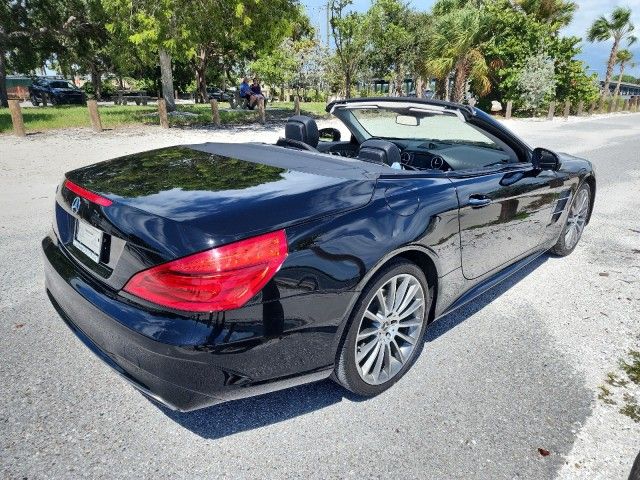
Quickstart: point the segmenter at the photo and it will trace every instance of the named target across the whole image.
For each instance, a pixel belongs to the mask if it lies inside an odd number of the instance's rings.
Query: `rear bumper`
[[[290,334],[282,331],[269,332],[264,318],[256,325],[255,317],[262,316],[267,309],[260,305],[234,311],[239,320],[233,325],[229,318],[207,315],[187,317],[146,309],[124,299],[97,282],[78,265],[57,242],[54,234],[43,240],[46,287],[50,300],[64,321],[84,344],[106,363],[142,392],[171,409],[188,411],[219,403],[327,378],[331,374],[335,350],[331,351],[337,328],[299,330]],[[292,312],[297,309],[294,303],[288,306]]]

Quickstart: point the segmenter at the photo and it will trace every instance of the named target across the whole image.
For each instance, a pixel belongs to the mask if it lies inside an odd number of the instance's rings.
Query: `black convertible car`
[[[357,394],[368,396],[381,392],[402,377],[419,355],[428,323],[464,304],[547,251],[566,256],[575,248],[592,211],[596,187],[595,171],[587,160],[530,147],[482,111],[458,104],[407,98],[382,98],[335,101],[326,108],[351,132],[343,141],[337,129],[318,129],[311,117],[291,117],[278,144],[208,144],[179,146],[136,154],[70,171],[57,190],[53,231],[43,241],[47,292],[58,313],[86,345],[145,394],[174,409],[190,410],[232,399],[330,377]]]

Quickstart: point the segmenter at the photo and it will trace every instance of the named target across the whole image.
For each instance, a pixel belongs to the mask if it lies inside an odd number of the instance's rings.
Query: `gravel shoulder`
[[[283,128],[252,126],[215,130],[144,127],[122,128],[97,134],[85,129],[29,135],[25,140],[0,135],[0,395],[0,475],[4,478],[122,478],[159,477],[307,478],[382,477],[534,479],[626,479],[640,445],[640,424],[620,413],[622,393],[617,393],[615,406],[597,398],[609,372],[620,372],[619,360],[640,347],[640,113],[547,122],[512,120],[505,123],[533,146],[545,146],[593,160],[599,179],[595,212],[576,251],[564,259],[545,256],[488,293],[429,327],[423,353],[405,379],[380,396],[363,402],[328,381],[217,406],[185,415],[157,408],[100,363],[61,322],[44,294],[39,242],[50,228],[55,188],[67,170],[117,156],[170,145],[215,141],[275,141]],[[640,401],[640,388],[629,384],[626,391]],[[551,452],[543,457],[538,449]]]

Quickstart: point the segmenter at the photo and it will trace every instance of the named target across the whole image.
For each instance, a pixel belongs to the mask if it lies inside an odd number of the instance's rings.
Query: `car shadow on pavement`
[[[232,401],[188,413],[173,411],[152,401],[165,415],[183,427],[204,438],[216,439],[280,422],[333,405],[345,399],[356,402],[364,401],[368,399],[353,394],[330,380],[317,382],[244,399]],[[545,262],[550,256],[543,255],[492,289],[462,307],[431,324],[425,335],[425,342],[430,342],[445,334],[496,299]]]
[[[492,302],[534,271],[552,257],[549,254],[545,253],[497,285],[468,303],[430,324],[425,335],[425,341],[430,342],[445,334]]]

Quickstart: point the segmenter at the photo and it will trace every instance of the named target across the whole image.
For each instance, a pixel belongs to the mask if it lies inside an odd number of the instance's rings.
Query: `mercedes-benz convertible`
[[[173,409],[192,410],[221,402],[330,377],[357,395],[374,396],[399,381],[420,354],[427,325],[476,297],[547,251],[562,256],[572,253],[590,219],[596,191],[595,171],[589,161],[529,146],[492,117],[475,108],[451,103],[405,98],[373,98],[335,101],[326,108],[343,125],[319,130],[313,118],[295,115],[286,122],[284,135],[275,145],[210,143],[178,146],[138,153],[67,172],[56,193],[53,229],[43,242],[48,297],[64,321],[91,350],[146,395]]]

